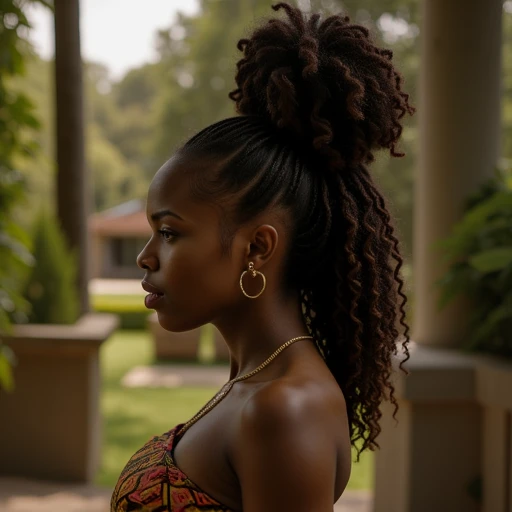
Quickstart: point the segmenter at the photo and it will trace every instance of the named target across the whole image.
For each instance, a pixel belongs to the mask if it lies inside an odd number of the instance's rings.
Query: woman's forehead
[[[189,192],[188,181],[184,173],[173,159],[171,159],[158,170],[153,179],[149,188],[148,195],[148,202],[150,199],[157,200],[182,196]]]
[[[176,213],[186,220],[196,220],[204,222],[204,217],[211,218],[212,214],[215,210],[212,205],[204,201],[200,201],[192,197],[190,189],[190,173],[187,172],[186,163],[183,159],[173,158],[161,167],[155,175],[149,188],[147,202],[147,209],[148,217],[157,211],[168,209]]]

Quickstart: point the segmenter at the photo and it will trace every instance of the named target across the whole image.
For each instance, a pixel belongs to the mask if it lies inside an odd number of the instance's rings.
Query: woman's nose
[[[136,261],[138,266],[142,269],[146,270],[155,271],[158,269],[158,259],[153,255],[147,252],[149,243],[139,254]]]

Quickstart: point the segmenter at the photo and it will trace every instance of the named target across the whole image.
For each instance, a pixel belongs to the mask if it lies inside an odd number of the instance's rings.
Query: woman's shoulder
[[[232,438],[232,453],[243,453],[244,443],[257,441],[259,439],[267,445],[274,443],[278,446],[282,446],[291,451],[296,446],[301,446],[309,439],[321,436],[324,443],[332,449],[345,445],[349,437],[349,430],[345,399],[335,379],[323,378],[319,375],[310,375],[300,373],[275,379],[257,387],[246,399],[239,411],[235,423],[235,434]]]
[[[246,428],[264,428],[268,425],[274,430],[281,425],[285,428],[291,424],[297,424],[298,422],[304,426],[310,423],[313,428],[315,423],[322,423],[324,430],[328,422],[346,416],[345,401],[342,393],[338,386],[333,384],[329,381],[318,381],[313,377],[309,378],[302,376],[288,376],[273,380],[260,387],[248,397],[240,412],[240,426]]]
[[[262,386],[249,397],[241,410],[229,458],[248,502],[262,496],[282,499],[287,496],[287,503],[315,503],[318,510],[327,510],[330,500],[346,483],[350,469],[350,451],[348,441],[348,428],[344,401],[340,392],[335,394],[329,386],[323,387],[313,382],[300,382],[295,379],[284,378],[272,381]],[[318,503],[319,496],[326,500],[323,509]],[[344,468],[343,473],[338,474],[340,466]],[[295,505],[289,509],[300,510]]]

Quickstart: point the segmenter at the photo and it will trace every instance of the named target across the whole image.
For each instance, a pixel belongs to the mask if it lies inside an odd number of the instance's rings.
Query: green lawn
[[[105,295],[91,294],[91,303],[94,309],[102,309],[106,307],[123,308],[128,310],[135,309],[143,310],[145,308],[144,301],[145,294],[121,295]]]
[[[146,442],[151,436],[160,434],[168,430],[178,423],[188,419],[218,390],[214,388],[194,388],[160,389],[144,388],[130,389],[121,387],[120,380],[125,373],[134,366],[149,364],[153,362],[152,346],[149,334],[143,331],[119,331],[102,346],[101,359],[103,377],[102,410],[104,419],[103,432],[104,445],[102,452],[102,465],[95,481],[98,485],[114,487],[120,472],[132,454]],[[371,487],[373,458],[372,454],[363,454],[360,463],[354,463],[349,489],[367,489]]]

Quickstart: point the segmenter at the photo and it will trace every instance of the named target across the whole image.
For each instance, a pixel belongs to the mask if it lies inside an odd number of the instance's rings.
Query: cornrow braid
[[[392,51],[375,47],[366,28],[350,22],[347,16],[331,16],[321,22],[319,14],[308,16],[286,3],[273,6],[276,11],[283,10],[287,17],[271,19],[237,45],[244,55],[237,65],[236,88],[229,96],[235,101],[239,116],[218,122],[198,133],[181,148],[179,152],[191,158],[209,158],[213,165],[191,177],[192,191],[197,197],[222,205],[223,247],[228,252],[235,228],[267,209],[278,208],[289,213],[291,242],[282,285],[300,295],[305,322],[329,368],[344,393],[350,425],[351,440],[359,452],[377,447],[381,402],[388,398],[398,409],[391,380],[392,360],[402,344],[406,361],[408,357],[409,328],[405,320],[406,297],[400,270],[403,263],[393,225],[385,200],[367,171],[375,150],[385,148],[394,156],[403,156],[397,147],[402,131],[401,118],[414,112],[407,94],[402,91],[402,80],[392,63]]]

